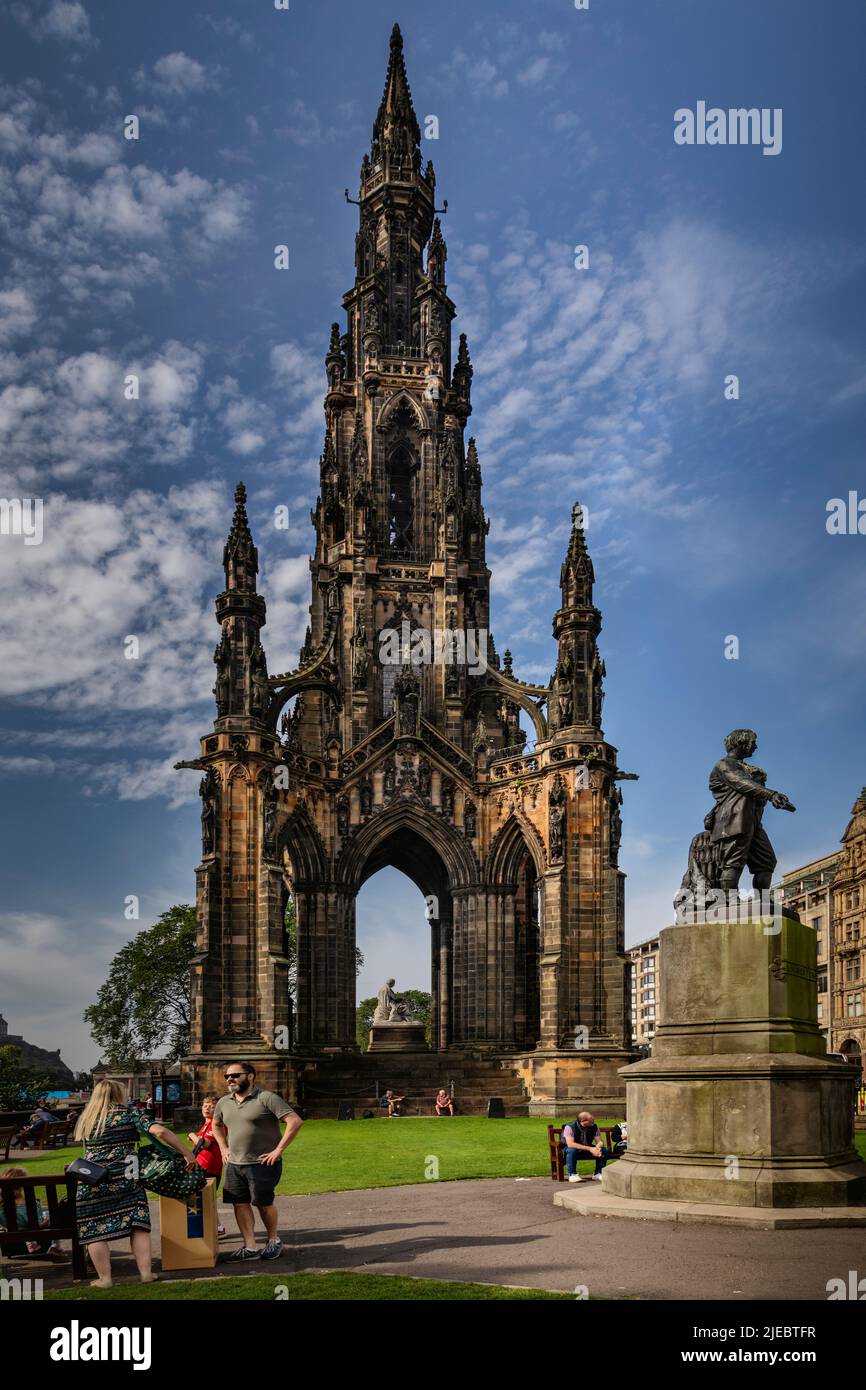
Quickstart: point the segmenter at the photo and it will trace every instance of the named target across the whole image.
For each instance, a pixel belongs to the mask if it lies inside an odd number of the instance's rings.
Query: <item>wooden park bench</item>
[[[69,1240],[71,1244],[71,1268],[74,1279],[83,1279],[87,1273],[84,1247],[79,1243],[75,1212],[76,1179],[64,1174],[6,1178],[0,1178],[0,1224],[7,1229],[0,1236],[0,1256],[39,1259],[39,1254],[30,1256],[26,1250],[26,1241],[52,1241]],[[49,1219],[48,1225],[39,1225],[36,1203],[38,1189],[44,1189]],[[27,1218],[25,1227],[18,1226],[16,1204],[16,1190],[23,1198]],[[60,1188],[65,1188],[68,1201],[67,1211],[61,1212]]]
[[[0,1158],[4,1163],[8,1164],[9,1160],[9,1154],[13,1139],[18,1131],[15,1126],[5,1126],[0,1129]]]
[[[562,1126],[547,1125],[550,1168],[552,1181],[565,1182],[564,1152],[561,1142]],[[611,1157],[608,1162],[614,1161],[620,1156],[614,1154],[614,1141],[612,1137],[613,1126],[598,1126],[599,1131],[603,1138],[604,1147],[611,1151]]]
[[[36,1139],[36,1148],[41,1150],[67,1147],[69,1126],[66,1120],[54,1121],[45,1125]]]

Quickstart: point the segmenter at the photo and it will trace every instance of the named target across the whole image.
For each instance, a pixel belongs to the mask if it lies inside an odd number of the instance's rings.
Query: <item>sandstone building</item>
[[[842,849],[790,872],[783,879],[785,897],[818,932],[819,1023],[828,1039],[828,1050],[841,1053],[862,1067],[866,1052],[866,885],[866,787],[861,790],[841,839]]]
[[[785,904],[795,909],[802,920],[814,928],[817,939],[818,998],[817,1005],[819,1026],[827,1042],[828,1051],[833,1051],[833,1020],[834,984],[837,967],[837,959],[834,949],[834,906],[833,883],[842,852],[836,852],[796,869],[785,875],[782,882]]]
[[[199,935],[193,970],[193,1042],[186,1068],[198,1096],[233,1055],[254,1058],[261,1080],[316,1110],[315,1097],[365,1093],[375,1082],[376,1057],[358,1055],[355,1038],[355,899],[365,880],[389,864],[416,883],[428,902],[436,1073],[465,1076],[464,1093],[474,1103],[509,1090],[538,1114],[623,1096],[617,1068],[631,1057],[624,966],[620,768],[602,727],[604,665],[597,644],[601,620],[579,506],[561,570],[561,604],[552,619],[556,664],[548,686],[524,682],[489,635],[490,585],[479,451],[466,429],[472,410],[472,366],[465,334],[452,341],[453,304],[446,289],[447,254],[432,163],[424,164],[398,27],[394,28],[383,96],[360,173],[354,283],[344,297],[345,329],[334,323],[327,353],[320,494],[313,512],[310,624],[296,669],[272,674],[264,652],[265,598],[257,592],[258,559],[241,484],[224,554],[225,590],[217,597],[216,720],[191,766],[201,769],[203,857],[197,871]],[[285,913],[291,896],[297,924],[296,1011],[291,1012]],[[483,661],[448,659],[480,641]],[[424,1057],[406,1060],[406,1075],[426,1078]],[[520,717],[535,731],[529,752]]]

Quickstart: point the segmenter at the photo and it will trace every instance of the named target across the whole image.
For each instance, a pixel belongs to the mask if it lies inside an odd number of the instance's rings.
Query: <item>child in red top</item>
[[[196,1155],[196,1162],[214,1182],[215,1188],[218,1190],[222,1172],[222,1155],[216,1140],[213,1135],[212,1123],[217,1097],[210,1093],[202,1099],[202,1114],[204,1122],[197,1134],[192,1132],[188,1133],[188,1139],[194,1146],[201,1145]],[[225,1227],[218,1226],[218,1234],[224,1234]]]

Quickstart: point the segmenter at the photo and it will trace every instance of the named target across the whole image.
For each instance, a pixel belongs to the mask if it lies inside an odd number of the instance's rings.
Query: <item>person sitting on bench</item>
[[[453,1101],[448,1091],[444,1089],[440,1089],[436,1097],[435,1104],[435,1112],[438,1117],[443,1114],[454,1115],[454,1108]]]
[[[24,1149],[28,1147],[31,1140],[36,1148],[40,1136],[47,1125],[54,1121],[54,1117],[42,1107],[38,1107],[33,1113],[30,1118],[29,1124],[21,1129],[13,1141],[13,1147]]]
[[[610,1131],[610,1139],[613,1145],[612,1157],[616,1158],[621,1156],[627,1149],[627,1122],[624,1120],[615,1124]]]
[[[585,1154],[595,1159],[595,1170],[592,1178],[601,1182],[602,1171],[611,1153],[602,1143],[599,1129],[589,1111],[582,1111],[574,1122],[563,1127],[561,1141],[564,1151],[564,1157],[569,1183],[582,1181],[576,1170],[577,1161]]]
[[[55,1262],[68,1259],[57,1243],[49,1239],[39,1240],[21,1240],[7,1240],[6,1253],[11,1257],[40,1254],[46,1255]],[[17,1229],[25,1229],[30,1225],[22,1188],[16,1188],[14,1192]],[[18,1167],[10,1167],[0,1172],[0,1178],[4,1179],[25,1178],[29,1176],[25,1169]],[[36,1218],[38,1226],[48,1226],[51,1220],[43,1211],[42,1204],[38,1199],[34,1199]],[[59,1203],[59,1213],[61,1222],[65,1223],[70,1215],[70,1207],[68,1198]],[[5,1216],[5,1208],[0,1204],[0,1220]],[[0,1224],[0,1232],[6,1234],[6,1227]]]
[[[387,1109],[389,1117],[401,1116],[400,1104],[407,1098],[404,1096],[395,1096],[393,1090],[389,1089],[380,1097],[379,1104],[380,1108]]]

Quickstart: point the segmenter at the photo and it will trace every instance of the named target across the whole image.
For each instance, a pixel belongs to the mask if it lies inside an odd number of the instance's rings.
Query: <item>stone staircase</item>
[[[346,1100],[354,1102],[356,1118],[361,1118],[367,1108],[380,1115],[375,1098],[389,1088],[409,1098],[403,1109],[405,1115],[435,1115],[434,1100],[440,1087],[450,1091],[453,1082],[456,1115],[486,1115],[490,1098],[502,1098],[507,1117],[528,1115],[529,1097],[522,1081],[507,1059],[452,1052],[443,1054],[429,1053],[389,1052],[305,1059],[300,1085],[299,1102],[306,1118],[337,1118],[340,1101]]]

